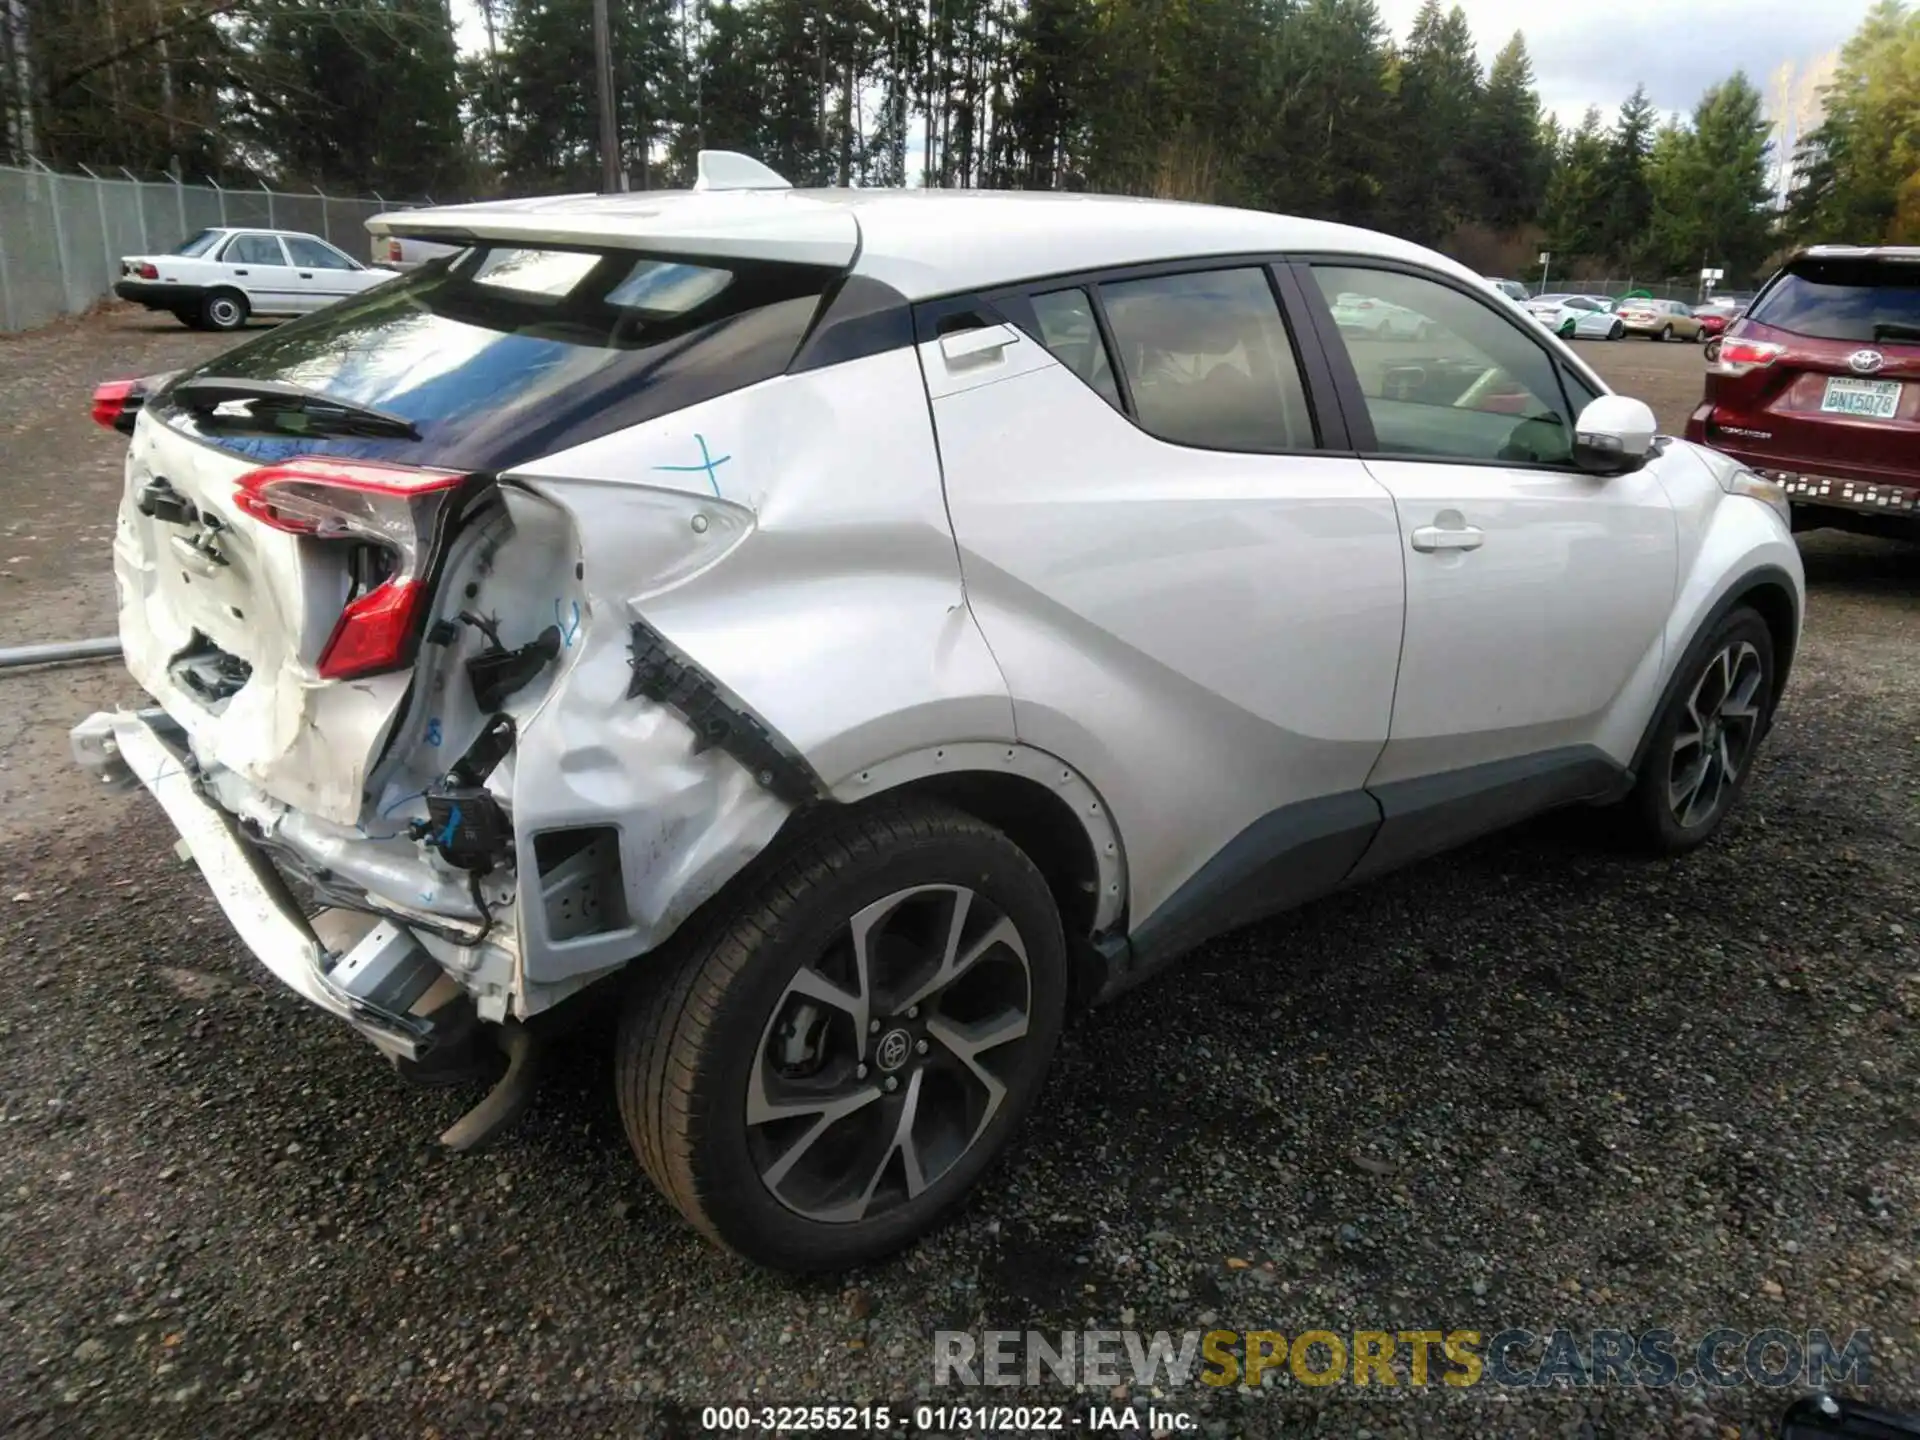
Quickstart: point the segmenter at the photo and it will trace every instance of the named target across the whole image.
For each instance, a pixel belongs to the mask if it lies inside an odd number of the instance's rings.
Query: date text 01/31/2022
[[[879,1433],[904,1432],[1025,1434],[1079,1430],[1095,1433],[1176,1434],[1197,1430],[1197,1419],[1187,1412],[1123,1404],[1094,1405],[1077,1412],[1058,1405],[920,1405],[909,1410],[886,1406],[813,1405],[807,1406],[705,1406],[701,1416],[702,1429],[711,1432]]]

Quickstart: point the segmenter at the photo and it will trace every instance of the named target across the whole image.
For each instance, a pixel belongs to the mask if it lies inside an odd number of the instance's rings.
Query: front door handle
[[[1480,528],[1471,526],[1445,527],[1430,525],[1417,528],[1412,532],[1411,543],[1415,551],[1430,552],[1449,550],[1469,551],[1479,548],[1484,543],[1484,533]]]
[[[299,278],[306,279],[312,279],[312,272],[303,271],[299,273]]]

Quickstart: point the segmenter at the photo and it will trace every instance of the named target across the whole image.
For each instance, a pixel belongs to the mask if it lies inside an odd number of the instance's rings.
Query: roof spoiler
[[[693,186],[693,191],[792,189],[791,183],[769,167],[745,154],[721,150],[700,150],[697,157],[697,177]]]

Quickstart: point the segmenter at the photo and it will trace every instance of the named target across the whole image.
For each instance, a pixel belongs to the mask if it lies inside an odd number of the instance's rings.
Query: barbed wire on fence
[[[80,175],[58,172],[37,161],[26,167],[0,165],[0,331],[15,332],[47,324],[61,316],[83,313],[110,294],[124,255],[167,253],[203,229],[236,225],[313,233],[364,262],[371,252],[365,220],[384,211],[434,203],[430,197],[339,196],[315,188],[306,193],[221,185],[209,178],[191,183],[180,177],[145,179],[123,168],[117,175],[82,167]]]

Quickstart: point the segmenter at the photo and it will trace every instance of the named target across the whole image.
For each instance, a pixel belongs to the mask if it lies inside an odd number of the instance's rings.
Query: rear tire
[[[1691,850],[1712,837],[1740,798],[1772,718],[1775,660],[1771,632],[1757,611],[1739,605],[1718,621],[1693,644],[1670,683],[1642,757],[1640,774],[1621,812],[1633,842],[1652,853],[1671,855]]]
[[[1666,324],[1658,333],[1656,337],[1657,341],[1661,343],[1667,343],[1672,341],[1674,337],[1674,331],[1671,324]]]
[[[1620,341],[1624,339],[1625,333],[1624,325],[1616,321],[1609,331],[1608,338],[1611,341]]]
[[[216,331],[231,331],[239,328],[247,321],[248,305],[245,297],[236,291],[223,289],[209,293],[202,302],[200,313],[202,323],[205,328]]]
[[[623,1019],[615,1056],[618,1101],[630,1142],[650,1178],[698,1229],[721,1245],[763,1265],[790,1270],[838,1269],[865,1263],[905,1245],[949,1216],[1010,1140],[1041,1087],[1064,1017],[1068,985],[1066,948],[1052,894],[1030,859],[999,831],[960,811],[925,803],[845,813],[805,835],[685,943],[673,968],[637,986]]]

